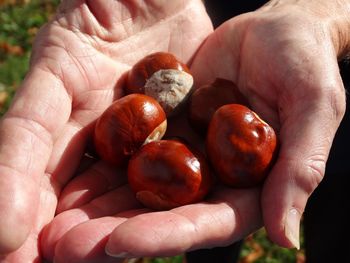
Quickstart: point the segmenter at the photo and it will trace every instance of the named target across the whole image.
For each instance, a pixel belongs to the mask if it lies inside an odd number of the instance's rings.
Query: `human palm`
[[[191,68],[199,85],[211,81],[216,77],[229,79],[236,83],[243,94],[247,97],[252,109],[275,128],[279,139],[279,153],[275,164],[262,188],[261,203],[264,224],[271,239],[281,246],[299,247],[299,223],[308,199],[323,177],[329,152],[334,136],[345,111],[345,90],[339,72],[337,58],[346,52],[337,41],[334,31],[335,27],[329,27],[329,17],[320,17],[321,12],[315,8],[310,10],[306,3],[304,8],[293,1],[273,1],[256,11],[233,18],[221,26],[210,36],[197,54]]]
[[[271,13],[268,6],[258,11],[234,18],[211,34],[211,25],[200,1],[86,1],[63,1],[56,19],[41,31],[34,48],[30,71],[0,127],[0,161],[1,165],[0,206],[7,216],[0,216],[0,243],[1,253],[16,248],[30,233],[21,249],[5,257],[8,261],[40,259],[41,255],[56,262],[119,262],[106,254],[105,250],[115,256],[153,256],[172,255],[199,248],[229,244],[262,226],[262,213],[269,235],[279,244],[288,247],[297,245],[296,236],[287,232],[296,228],[307,198],[322,177],[324,166],[332,139],[343,112],[344,96],[336,62],[337,50],[332,49],[332,42],[324,27],[315,28],[313,17],[302,13],[283,13],[284,9]],[[192,61],[191,66],[197,86],[219,77],[233,80],[247,97],[253,109],[274,126],[280,138],[280,153],[276,163],[263,188],[260,207],[260,189],[233,190],[219,185],[205,202],[184,206],[169,211],[155,212],[140,207],[126,184],[124,171],[116,171],[104,163],[83,157],[93,122],[112,101],[122,95],[121,85],[124,73],[138,60],[147,54],[159,50],[172,52],[185,62]],[[186,124],[182,122],[184,135],[196,141],[196,136],[186,129]],[[197,52],[203,40],[210,34],[208,38]],[[292,221],[286,220],[288,214],[292,216]],[[40,255],[38,243],[42,251]]]
[[[40,260],[41,256],[38,245],[38,237],[44,226],[52,220],[55,214],[58,197],[63,188],[76,172],[81,163],[93,122],[110,103],[123,94],[119,82],[124,74],[137,60],[154,51],[168,51],[177,55],[181,60],[188,62],[205,37],[211,32],[212,28],[201,1],[173,1],[165,5],[165,1],[96,1],[62,1],[55,19],[43,28],[37,38],[33,51],[30,69],[8,112],[1,122],[0,130],[1,192],[0,206],[2,211],[0,235],[1,253],[9,252],[24,242],[20,249],[1,258],[11,262]],[[86,203],[96,208],[79,209],[83,214],[72,217],[63,217],[62,226],[72,226],[92,218],[107,220],[104,216],[109,216],[139,207],[125,186],[124,176],[102,163],[97,162],[84,172],[83,178],[98,176],[97,185],[92,184],[92,190],[77,202],[58,206],[58,211],[82,205]],[[51,243],[46,242],[44,234],[42,245],[44,255],[53,258]],[[106,192],[100,199],[105,201],[89,201]],[[121,221],[121,217],[116,217],[116,222]],[[76,200],[68,196],[66,200]],[[45,235],[49,240],[51,235]]]
[[[225,244],[246,235],[260,226],[260,220],[258,204],[258,189],[231,192],[225,188],[207,203],[182,207],[165,212],[154,212],[140,207],[126,183],[124,171],[118,171],[102,162],[98,161],[70,181],[61,194],[57,210],[58,214],[42,234],[41,241],[44,257],[59,262],[99,262],[118,261],[105,254],[105,244],[112,248],[108,253],[121,253],[120,257],[126,256],[123,252],[129,252],[129,256],[152,256],[173,255],[198,247],[209,241],[214,245]],[[92,80],[86,80],[87,74],[83,74],[80,80],[76,77],[81,69],[73,76],[72,87],[87,87],[86,82],[93,86],[86,90],[79,91],[81,95],[75,111],[86,131],[79,130],[80,133],[89,134],[89,124],[116,98],[120,96],[120,78],[136,61],[151,52],[162,50],[172,52],[184,61],[188,61],[211,30],[211,25],[200,1],[177,4],[174,2],[163,11],[159,2],[160,11],[170,12],[169,8],[175,8],[168,15],[168,19],[163,15],[157,15],[152,7],[152,14],[146,14],[148,24],[151,18],[156,17],[156,23],[145,25],[133,24],[136,30],[128,29],[123,31],[133,31],[132,36],[123,39],[119,36],[121,29],[109,28],[107,32],[113,32],[106,41],[106,35],[93,40],[94,48],[89,46],[82,51],[79,45],[77,49],[78,54],[73,58],[83,58],[80,68],[90,67]],[[82,140],[80,151],[74,154],[77,164],[82,155],[86,141]],[[192,138],[196,137],[181,120],[183,132],[187,129],[188,133],[184,133],[183,137]],[[252,216],[247,222],[236,222],[239,213]],[[207,229],[210,222],[215,223],[211,230]],[[244,207],[247,202],[251,203],[250,210]],[[68,141],[83,137],[74,135]],[[108,239],[112,232],[117,238]],[[98,72],[98,68],[105,69],[102,73]],[[73,157],[65,158],[71,163]],[[71,171],[71,175],[76,169],[75,165]],[[237,213],[233,210],[233,206],[237,207]],[[67,165],[59,164],[66,169]],[[136,32],[140,26],[142,31]],[[67,176],[66,182],[72,177]],[[66,69],[71,73],[73,69]],[[171,123],[169,129],[171,134]]]
[[[169,211],[156,213],[144,209],[138,210],[134,199],[128,189],[109,172],[103,171],[104,175],[109,174],[107,181],[122,187],[101,196],[104,191],[98,185],[99,175],[88,172],[78,177],[67,186],[60,200],[59,209],[66,211],[57,216],[44,235],[46,242],[51,244],[47,250],[52,256],[54,247],[57,256],[69,253],[75,261],[84,257],[107,260],[108,256],[104,254],[105,245],[109,253],[120,256],[150,256],[173,255],[198,248],[225,245],[244,236],[262,225],[261,213],[270,237],[279,244],[287,247],[298,246],[299,222],[307,199],[322,178],[324,167],[333,136],[342,117],[344,93],[337,65],[336,52],[328,47],[333,45],[329,34],[321,34],[324,26],[314,27],[314,22],[317,18],[299,11],[288,17],[289,10],[270,11],[267,6],[257,11],[233,18],[212,33],[194,56],[191,66],[197,86],[210,82],[219,77],[234,81],[249,100],[251,107],[274,127],[279,134],[280,151],[276,164],[263,187],[261,199],[259,195],[260,189],[233,190],[220,186],[214,190],[212,195],[203,203],[180,207]],[[184,123],[180,123],[182,134],[193,142],[199,142]],[[126,201],[118,201],[131,206],[126,208],[116,207],[111,200],[120,200],[115,196],[124,196]],[[80,190],[87,188],[93,189],[88,195]],[[85,222],[76,227],[77,222]]]

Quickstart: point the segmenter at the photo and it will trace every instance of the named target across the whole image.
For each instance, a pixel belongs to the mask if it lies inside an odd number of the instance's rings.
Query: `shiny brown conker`
[[[193,92],[190,99],[189,106],[189,120],[192,127],[198,132],[205,135],[210,121],[213,115],[218,108],[224,105],[233,103],[240,104],[248,106],[249,104],[247,100],[237,87],[232,81],[220,78],[217,78],[213,83],[207,84],[200,87]]]
[[[193,78],[187,66],[176,58],[173,54],[165,52],[157,52],[149,55],[140,60],[132,67],[127,76],[125,90],[126,94],[137,93],[145,94],[154,98],[158,101],[165,111],[167,116],[174,115],[177,111],[179,106],[185,101],[193,86]]]
[[[179,141],[173,140],[162,140],[149,143],[145,145],[137,152],[132,157],[129,162],[128,169],[128,181],[138,200],[147,207],[158,210],[172,209],[179,206],[197,202],[203,199],[209,191],[212,184],[212,176],[208,165],[205,158],[198,153],[194,153],[184,144]]]
[[[140,94],[131,94],[117,100],[107,108],[97,120],[94,131],[94,144],[97,152],[100,157],[107,162],[119,166],[124,165],[133,153],[135,153],[142,145],[151,141],[161,139],[166,130],[167,124],[165,112],[156,100],[148,96]]]
[[[261,183],[267,175],[273,163],[276,152],[277,141],[275,132],[272,127],[265,122],[255,113],[247,107],[237,104],[229,104],[221,107],[215,112],[209,125],[206,141],[206,150],[212,165],[222,182],[229,186],[239,188],[252,187]]]

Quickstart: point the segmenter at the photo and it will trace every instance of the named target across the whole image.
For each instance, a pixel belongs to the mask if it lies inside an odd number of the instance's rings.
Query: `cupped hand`
[[[197,84],[206,83],[217,77],[229,79],[235,82],[248,99],[253,110],[274,127],[278,134],[280,146],[278,158],[262,189],[261,201],[264,224],[271,239],[281,246],[290,247],[299,247],[299,224],[308,198],[323,177],[330,148],[334,137],[345,110],[345,92],[339,72],[337,61],[347,50],[348,42],[347,28],[344,32],[345,13],[331,1],[320,3],[316,1],[273,1],[256,11],[233,18],[221,26],[210,36],[197,54],[192,65],[192,70],[197,78]]]
[[[32,262],[41,258],[38,237],[45,225],[51,221],[55,214],[58,196],[65,184],[72,178],[82,158],[93,122],[112,101],[122,95],[119,81],[124,73],[138,60],[147,54],[157,51],[170,51],[187,63],[203,40],[213,29],[201,1],[170,1],[152,0],[146,1],[80,0],[62,1],[55,18],[40,31],[33,48],[30,69],[10,108],[1,121],[0,128],[0,248],[1,260],[8,262]],[[130,207],[123,203],[114,213]],[[131,208],[133,201],[129,201]]]
[[[193,56],[204,39],[211,31],[211,25],[200,1],[136,1],[63,1],[56,19],[43,29],[36,42],[30,70],[11,107],[0,126],[1,189],[0,243],[1,253],[13,250],[25,241],[19,250],[3,258],[9,261],[41,259],[41,255],[59,262],[118,262],[106,253],[116,256],[151,256],[172,255],[193,249],[227,244],[246,235],[261,225],[259,189],[239,190],[218,188],[207,202],[181,207],[167,212],[153,212],[140,208],[124,181],[123,171],[117,171],[103,163],[96,162],[71,181],[81,161],[93,122],[112,101],[122,95],[118,81],[136,60],[153,51],[170,51],[186,62]],[[256,12],[232,19],[211,35],[194,58],[192,68],[198,85],[220,77],[233,80],[247,96],[254,110],[271,123],[279,133],[281,145],[279,158],[263,189],[262,202],[264,220],[271,237],[282,246],[297,246],[298,222],[308,196],[320,181],[331,142],[344,110],[344,93],[336,62],[337,55],[341,53],[341,45],[336,45],[332,33],[313,13],[298,8],[292,9],[277,6],[273,8],[268,6]],[[51,221],[55,213],[58,193],[66,186],[57,209],[60,213],[42,233],[42,228]],[[39,253],[38,234],[43,254]]]

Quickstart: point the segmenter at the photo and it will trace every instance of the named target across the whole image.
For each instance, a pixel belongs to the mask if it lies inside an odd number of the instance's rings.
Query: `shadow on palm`
[[[111,260],[104,252],[105,245],[111,254],[129,252],[131,256],[154,256],[173,255],[198,248],[226,244],[243,237],[260,226],[259,189],[239,190],[232,190],[219,185],[205,202],[176,208],[169,211],[153,212],[142,207],[128,187],[125,171],[116,169],[99,160],[81,159],[93,127],[92,123],[111,102],[122,95],[121,86],[115,84],[122,75],[139,59],[149,53],[161,50],[173,53],[184,61],[188,61],[212,28],[209,23],[203,28],[203,21],[209,22],[206,13],[197,11],[201,1],[191,1],[184,6],[175,0],[168,12],[158,17],[154,12],[163,10],[151,5],[151,9],[133,10],[142,17],[124,18],[123,23],[116,23],[117,18],[112,19],[114,23],[103,21],[82,23],[78,20],[79,27],[89,32],[77,32],[69,23],[76,22],[74,12],[80,16],[86,12],[94,12],[92,4],[75,6],[72,12],[68,11],[72,6],[64,6],[64,17],[59,16],[52,26],[45,30],[49,31],[62,30],[66,32],[63,50],[70,62],[65,61],[60,64],[60,72],[67,91],[72,99],[72,111],[68,122],[74,127],[78,124],[80,128],[73,134],[62,134],[67,142],[53,173],[52,180],[64,187],[59,200],[56,217],[45,229],[41,238],[42,249],[44,257],[62,262],[68,258],[76,262],[88,259],[92,261]],[[203,140],[192,131],[187,122],[186,115],[170,121],[167,136],[180,136],[203,149]],[[79,174],[74,173],[80,162],[88,162],[88,168]],[[149,24],[149,11],[156,20]],[[110,5],[123,3],[110,1]],[[122,10],[121,14],[130,13]],[[143,19],[148,22],[143,25]],[[34,60],[39,56],[37,52]],[[127,9],[132,8],[126,4]]]
[[[75,260],[107,260],[111,258],[104,253],[107,242],[113,250],[129,250],[132,256],[163,256],[176,255],[186,251],[211,246],[226,245],[245,236],[259,227],[261,223],[261,218],[259,204],[259,189],[233,190],[218,183],[209,195],[203,202],[180,207],[167,211],[153,211],[144,207],[136,200],[135,195],[128,186],[126,170],[107,165],[104,161],[89,157],[84,157],[81,163],[82,171],[69,181],[60,196],[56,216],[51,224],[46,228],[42,237],[43,248],[46,257],[51,258],[55,255],[69,255]],[[184,110],[181,115],[168,120],[168,129],[165,137],[180,137],[189,142],[191,146],[204,150],[204,139],[193,131],[189,124]]]
[[[78,176],[76,174],[93,128],[93,122],[112,101],[122,95],[121,89],[117,83],[123,74],[139,59],[149,53],[160,50],[172,52],[184,61],[188,61],[211,29],[211,25],[203,7],[201,1],[174,1],[166,5],[160,1],[148,1],[144,3],[125,1],[63,1],[55,20],[44,27],[38,36],[33,52],[31,66],[41,73],[29,74],[28,80],[35,77],[37,82],[44,78],[52,80],[41,83],[45,85],[49,83],[51,99],[56,98],[57,102],[52,106],[51,115],[59,118],[48,119],[56,128],[52,138],[54,139],[52,152],[45,172],[50,181],[50,195],[55,196],[66,186],[57,211],[61,212],[41,236],[41,244],[44,256],[52,260],[54,251],[53,245],[66,231],[74,226],[71,232],[75,241],[97,240],[96,245],[103,235],[104,240],[118,224],[125,220],[125,211],[133,211],[140,208],[126,184],[125,175],[98,161]],[[56,202],[55,197],[42,199],[35,229],[31,235],[36,236],[43,226],[50,221]],[[63,253],[55,253],[63,257],[76,253],[78,259],[95,244],[93,241],[81,251],[74,250],[71,242],[63,242],[56,249],[62,249]],[[73,231],[82,231],[92,239],[84,239]],[[162,253],[170,253],[168,248],[164,248]],[[98,222],[98,228],[90,227]],[[77,177],[67,185],[73,176]],[[105,226],[105,231],[101,231],[101,226]],[[31,246],[28,239],[26,246]],[[69,233],[64,238],[69,239]]]

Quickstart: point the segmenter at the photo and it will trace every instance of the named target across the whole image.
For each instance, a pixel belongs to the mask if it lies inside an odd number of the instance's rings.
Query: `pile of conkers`
[[[158,210],[170,209],[175,207],[200,201],[209,193],[217,177],[223,183],[231,187],[243,188],[255,186],[263,182],[273,164],[277,146],[276,135],[273,129],[255,113],[249,109],[248,101],[240,92],[233,82],[221,78],[208,85],[193,90],[194,80],[187,66],[170,53],[158,52],[147,56],[135,64],[128,73],[125,86],[125,96],[115,101],[97,120],[94,132],[94,144],[97,152],[101,159],[118,167],[127,166],[129,184],[137,199],[147,207]],[[205,152],[200,151],[179,137],[175,138],[162,139],[167,130],[167,121],[171,122],[173,117],[187,112],[189,122],[194,129],[205,138]]]

